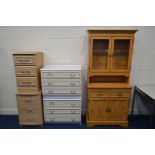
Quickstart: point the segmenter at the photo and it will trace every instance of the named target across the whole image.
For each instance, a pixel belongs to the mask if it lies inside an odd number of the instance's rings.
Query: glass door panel
[[[93,39],[92,55],[92,69],[95,70],[108,70],[108,59],[109,45],[109,41],[110,43],[109,39]]]
[[[113,50],[112,65],[112,70],[127,70],[128,68],[129,51],[130,49],[130,39],[114,39],[113,44]]]

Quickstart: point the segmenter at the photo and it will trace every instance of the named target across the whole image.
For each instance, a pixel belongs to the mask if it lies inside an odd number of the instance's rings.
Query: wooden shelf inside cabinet
[[[87,122],[87,126],[100,125],[117,125],[128,126],[128,111],[129,103],[131,92],[131,87],[129,84],[130,73],[132,56],[134,39],[134,35],[137,30],[88,30],[89,44],[89,53],[88,84],[88,95]]]

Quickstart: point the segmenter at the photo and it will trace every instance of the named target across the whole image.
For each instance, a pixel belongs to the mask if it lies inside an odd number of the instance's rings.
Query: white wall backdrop
[[[84,81],[83,90],[83,113],[85,113],[86,107],[86,101],[87,95],[86,91],[87,71],[87,56],[88,52],[87,33],[87,29],[95,29],[93,28],[102,29],[135,29],[139,30],[136,34],[134,48],[133,58],[132,63],[131,78],[130,80],[132,85],[139,84],[144,85],[146,84],[155,85],[155,27],[72,27],[67,27],[0,27],[0,114],[17,114],[17,108],[15,95],[16,91],[16,85],[12,54],[16,52],[25,51],[31,51],[38,50],[44,52],[44,65],[49,64],[78,64],[82,65],[83,71],[83,77]]]

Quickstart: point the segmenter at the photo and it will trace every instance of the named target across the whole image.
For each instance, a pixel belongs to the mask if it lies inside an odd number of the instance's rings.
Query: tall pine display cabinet
[[[131,87],[129,83],[131,64],[132,55],[134,39],[134,35],[137,30],[88,30],[89,46],[89,54],[88,77],[88,93],[87,116],[87,126],[91,127],[95,125],[115,125],[128,126],[128,114],[129,104],[131,92]]]

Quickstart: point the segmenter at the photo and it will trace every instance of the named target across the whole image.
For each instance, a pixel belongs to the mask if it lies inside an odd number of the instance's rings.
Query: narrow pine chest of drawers
[[[45,123],[81,123],[81,66],[77,65],[48,65],[41,69],[41,80],[43,99],[44,111],[44,115]]]
[[[43,124],[43,118],[42,101],[40,75],[40,69],[43,65],[43,53],[41,52],[37,52],[33,51],[35,52],[24,52],[14,53],[13,56],[15,71],[17,87],[17,95],[16,93],[17,102],[19,117],[19,124],[22,125],[39,125]]]

